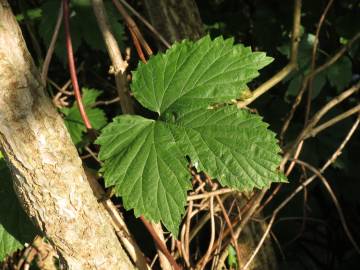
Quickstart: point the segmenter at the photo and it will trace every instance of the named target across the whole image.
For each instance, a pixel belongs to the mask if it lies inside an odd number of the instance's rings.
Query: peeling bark
[[[35,224],[46,236],[59,253],[66,268],[83,270],[90,269],[135,269],[119,243],[107,214],[97,201],[87,181],[81,161],[61,118],[46,95],[39,74],[27,49],[19,27],[6,0],[0,0],[0,145],[12,172],[15,190],[26,212]]]

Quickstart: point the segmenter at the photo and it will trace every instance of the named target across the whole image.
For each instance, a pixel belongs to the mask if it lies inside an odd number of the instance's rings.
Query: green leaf
[[[211,41],[210,37],[206,36],[195,43],[187,40],[175,44],[164,54],[160,54],[153,57],[149,60],[149,64],[140,63],[137,69],[133,74],[133,80],[131,88],[136,99],[145,107],[159,114],[160,115],[167,111],[175,111],[180,108],[189,106],[206,108],[209,104],[216,103],[228,102],[232,99],[239,98],[247,88],[246,84],[259,75],[258,70],[269,64],[273,59],[260,52],[251,52],[251,49],[242,45],[233,45],[233,39],[229,39],[225,40],[221,37]]]
[[[40,18],[42,14],[42,10],[39,8],[31,8],[33,9],[28,9],[24,12],[26,12],[26,17],[27,17],[31,20],[34,20]],[[16,15],[16,20],[20,23],[24,21],[25,17],[25,15],[23,13],[19,13],[21,14]]]
[[[25,243],[30,243],[36,235],[36,230],[22,209],[14,192],[12,186],[11,176],[5,162],[0,153],[0,262],[7,256],[11,254],[17,250],[22,248]]]
[[[352,63],[351,61],[347,56],[340,58],[337,62],[330,66],[327,71],[327,76],[330,83],[330,84],[336,88],[338,92],[340,92],[350,83],[352,76]]]
[[[232,267],[236,269],[237,268],[237,264],[238,260],[237,261],[237,256],[235,248],[231,245],[229,245],[228,248],[228,255],[227,260],[229,267]]]
[[[314,43],[315,37],[313,34],[309,33],[305,33],[302,37],[300,42],[299,44],[297,61],[298,63],[298,69],[300,73],[307,69],[311,61],[312,49]],[[286,43],[278,47],[279,52],[286,56],[289,60],[290,58],[290,42],[286,42]],[[291,77],[298,73],[292,73],[287,77]]]
[[[299,91],[300,90],[302,81],[304,76],[302,74],[298,74],[291,79],[289,84],[285,95],[287,100],[290,96],[293,97],[297,96]],[[312,99],[314,99],[318,96],[325,85],[326,81],[326,76],[325,72],[321,72],[323,73],[318,74],[313,78],[312,87]]]
[[[239,110],[233,105],[214,110],[200,109],[189,112],[179,113],[167,121],[158,121],[146,119],[138,116],[119,116],[103,130],[102,134],[96,142],[102,146],[98,157],[105,162],[103,169],[106,186],[115,186],[116,194],[122,197],[126,209],[134,209],[136,216],[143,215],[147,218],[157,222],[161,220],[167,229],[176,235],[186,201],[186,191],[191,188],[190,181],[190,173],[187,167],[187,154],[197,168],[206,172],[212,177],[218,179],[222,185],[232,187],[242,191],[251,189],[255,187],[261,188],[269,186],[271,182],[279,182],[284,180],[283,176],[277,172],[277,167],[280,161],[279,151],[274,134],[267,129],[267,124],[261,121],[260,117],[243,110]]]
[[[85,109],[86,112],[91,124],[94,129],[99,130],[107,124],[107,120],[104,112],[100,109],[91,107],[96,101],[97,98],[102,92],[95,89],[82,88],[83,93],[82,98]],[[70,134],[74,144],[78,144],[82,141],[83,135],[86,131],[86,128],[81,117],[79,110],[77,106],[77,102],[75,102],[71,108],[65,108],[60,110],[64,115],[65,124]]]
[[[176,234],[181,217],[183,213],[186,200],[186,191],[191,188],[185,156],[180,154],[179,150],[170,132],[165,123],[147,119],[137,116],[130,116],[126,115],[115,118],[113,123],[108,125],[96,142],[102,146],[99,157],[107,160],[103,168],[107,186],[115,185],[116,194],[122,197],[125,208],[130,209],[134,208],[135,216],[143,215],[148,219],[155,221],[163,221],[168,230]]]
[[[233,45],[231,40],[216,39],[212,42],[208,36],[195,43],[188,41],[176,44],[163,55],[158,55],[150,59],[147,65],[140,64],[138,70],[134,73],[132,89],[136,98],[146,107],[159,113],[159,120],[152,120],[137,116],[123,115],[115,118],[103,131],[96,143],[101,145],[99,158],[104,161],[103,169],[106,187],[113,186],[116,194],[122,197],[125,208],[134,210],[136,216],[144,215],[147,219],[157,222],[162,221],[167,229],[176,236],[186,202],[186,192],[191,188],[190,173],[186,157],[189,156],[193,165],[199,170],[204,171],[222,184],[242,191],[266,187],[272,182],[285,181],[285,177],[276,170],[281,160],[279,155],[280,149],[273,133],[267,129],[267,124],[258,116],[232,105],[216,106],[216,109],[210,109],[209,104],[226,103],[242,94],[247,88],[246,83],[258,75],[257,70],[272,61],[262,53],[252,53],[251,50],[240,45]]]

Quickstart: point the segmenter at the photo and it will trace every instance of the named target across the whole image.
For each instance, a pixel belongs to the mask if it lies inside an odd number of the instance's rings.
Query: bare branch
[[[293,23],[293,27],[291,39],[291,49],[290,60],[288,64],[271,78],[265,82],[252,92],[251,97],[242,101],[237,102],[237,107],[242,108],[250,104],[260,96],[265,93],[278,83],[284,79],[288,74],[297,68],[297,62],[298,48],[300,40],[300,31],[301,9],[301,0],[295,0],[294,2]]]
[[[310,137],[314,137],[319,133],[325,129],[339,122],[356,113],[360,112],[360,104],[350,109],[345,112],[340,114],[324,123],[320,125],[313,129],[312,130],[312,131],[308,133],[304,139],[306,139]]]
[[[92,0],[93,9],[100,29],[103,36],[108,53],[112,63],[113,69],[118,94],[120,98],[120,102],[122,109],[123,113],[132,114],[134,113],[133,103],[129,94],[127,81],[126,76],[126,70],[128,65],[126,61],[122,57],[120,49],[110,27],[109,22],[104,5],[103,0]]]

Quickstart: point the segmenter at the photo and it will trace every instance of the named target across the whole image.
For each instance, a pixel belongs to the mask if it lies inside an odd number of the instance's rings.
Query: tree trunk
[[[26,212],[35,224],[46,236],[59,253],[61,260],[67,269],[85,270],[90,269],[134,269],[129,259],[123,250],[113,230],[109,216],[98,203],[87,181],[81,161],[61,118],[54,108],[49,98],[45,95],[39,74],[27,49],[19,27],[6,0],[0,0],[0,145],[12,172],[15,190]]]
[[[196,3],[192,0],[185,0],[181,1],[173,0],[142,0],[145,10],[152,24],[164,37],[171,45],[173,42],[186,38],[193,40],[197,40],[204,35],[204,29]]]

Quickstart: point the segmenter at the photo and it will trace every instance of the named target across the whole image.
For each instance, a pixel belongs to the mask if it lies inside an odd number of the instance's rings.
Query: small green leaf
[[[340,58],[337,62],[330,66],[327,71],[327,76],[330,83],[330,84],[336,88],[338,92],[340,92],[350,83],[352,76],[352,63],[351,61],[347,56]]]
[[[300,91],[302,81],[304,76],[302,74],[298,74],[291,79],[286,92],[286,98],[291,97],[289,96],[294,97],[298,95],[299,89]],[[326,76],[325,72],[321,72],[323,73],[318,74],[313,78],[312,85],[312,99],[314,99],[318,96],[325,85],[326,81]]]
[[[237,260],[237,256],[235,248],[231,245],[229,245],[228,248],[228,255],[227,259],[229,267],[232,267],[236,269],[237,267],[238,262]]]
[[[91,124],[94,129],[99,130],[106,125],[107,121],[105,114],[101,109],[97,108],[93,108],[91,107],[95,102],[97,98],[102,92],[95,89],[90,89],[84,88],[82,89],[83,93],[82,98],[85,109],[86,112]],[[81,117],[76,101],[71,108],[64,108],[60,111],[65,115],[64,120],[65,120],[65,124],[70,134],[74,144],[78,144],[82,141],[83,135],[86,131],[86,128]]]
[[[22,209],[13,190],[11,176],[5,162],[0,153],[0,262],[7,256],[19,249],[21,249],[25,243],[30,243],[36,235],[36,230]]]
[[[31,8],[33,9],[28,9],[24,12],[26,12],[26,17],[30,19],[30,20],[34,20],[40,18],[42,14],[42,10],[39,8]],[[21,23],[23,20],[24,22],[25,17],[23,13],[19,13],[21,14],[16,15],[16,20]]]
[[[258,70],[269,64],[273,59],[260,52],[252,52],[250,48],[242,45],[233,45],[233,39],[224,40],[221,36],[212,41],[208,35],[195,43],[187,40],[175,44],[164,54],[160,54],[155,56],[150,59],[148,64],[140,63],[137,69],[133,74],[133,80],[131,88],[137,100],[145,107],[161,115],[166,111],[175,111],[180,108],[189,106],[206,108],[209,104],[216,103],[228,102],[232,99],[239,98],[243,91],[247,89],[247,83],[259,75]]]
[[[311,61],[312,49],[314,41],[314,35],[309,33],[307,33],[303,35],[299,44],[298,55],[297,59],[298,63],[298,70],[300,71],[304,71],[309,65]],[[278,50],[289,59],[290,59],[290,43],[288,42],[278,47]],[[291,73],[289,77],[290,77],[297,73]]]

